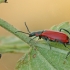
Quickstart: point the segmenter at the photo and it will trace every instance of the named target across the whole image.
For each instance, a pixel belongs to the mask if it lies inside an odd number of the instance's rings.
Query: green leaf
[[[13,36],[11,36],[7,37],[1,38],[0,42],[1,40],[1,44],[5,45],[8,44],[8,45],[11,44],[26,44],[26,43],[18,38]]]
[[[58,30],[62,28],[63,28],[67,29],[69,26],[70,28],[70,26],[69,22],[64,22],[60,24],[59,24],[57,28]]]
[[[32,49],[32,51],[28,54],[26,54],[26,56],[19,60],[17,66],[17,70],[70,70],[70,60],[69,57],[66,61],[65,59],[67,51],[66,53],[66,51],[55,48],[50,49],[52,50],[48,49],[48,46],[44,46],[43,44],[43,47],[38,47],[35,49],[36,48]]]
[[[17,52],[22,53],[26,53],[30,51],[30,47],[24,42],[18,38],[11,36],[13,37],[9,36],[11,37],[1,37],[0,40],[0,53],[9,53],[7,52],[12,53],[19,53]]]
[[[58,30],[58,31],[62,28],[68,29],[69,27],[70,29],[70,25],[69,22],[63,22],[61,23],[57,26],[55,25],[50,28],[50,29],[54,30]]]
[[[52,30],[57,30],[57,26],[55,25],[50,28]]]

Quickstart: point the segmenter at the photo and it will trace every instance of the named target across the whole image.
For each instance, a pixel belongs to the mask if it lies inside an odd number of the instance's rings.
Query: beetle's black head
[[[36,35],[36,34],[37,33],[33,32],[29,34],[29,37],[32,37]]]

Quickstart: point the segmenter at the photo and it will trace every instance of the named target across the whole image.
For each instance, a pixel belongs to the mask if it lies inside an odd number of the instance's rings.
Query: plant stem
[[[5,21],[1,19],[0,20],[0,26],[12,33],[18,37],[25,42],[31,45],[31,42],[29,42],[30,40],[30,38],[23,33],[19,32],[16,31],[19,31],[20,30],[18,30],[10,24]],[[17,32],[16,34],[15,32],[16,32]],[[32,42],[33,44],[33,41]]]

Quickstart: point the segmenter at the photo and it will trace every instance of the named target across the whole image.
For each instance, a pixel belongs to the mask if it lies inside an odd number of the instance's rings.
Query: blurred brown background
[[[48,29],[52,26],[55,25],[56,25],[62,22],[66,21],[70,21],[70,0],[8,0],[8,3],[1,3],[0,6],[0,18],[4,19],[5,20],[9,23],[13,25],[15,27],[21,30],[26,32],[26,29],[24,23],[26,21],[28,26],[31,31],[39,30]],[[17,61],[22,55],[23,54],[4,54],[1,60],[0,61],[0,70],[14,70],[15,66],[15,65]],[[5,36],[14,35],[10,33],[4,29],[0,27],[0,36]]]

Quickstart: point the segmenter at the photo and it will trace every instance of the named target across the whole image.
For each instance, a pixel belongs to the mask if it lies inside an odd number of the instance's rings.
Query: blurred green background
[[[51,26],[56,25],[62,22],[66,21],[70,21],[70,0],[17,0],[19,1],[15,0],[8,0],[8,3],[1,3],[0,6],[0,18],[4,19],[5,20],[9,23],[11,24],[18,29],[23,31],[27,32],[26,28],[24,24],[25,20],[26,21],[28,26],[30,30],[30,31],[34,31],[39,30],[49,29]],[[1,60],[0,61],[0,70],[14,70],[17,60],[23,55],[21,54],[13,54],[7,53],[9,54],[3,54],[3,56]],[[10,33],[4,29],[0,27],[0,36],[8,36],[12,35],[12,36],[14,35]]]

